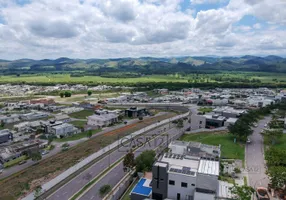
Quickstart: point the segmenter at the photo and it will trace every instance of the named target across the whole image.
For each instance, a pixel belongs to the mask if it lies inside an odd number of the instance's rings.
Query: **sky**
[[[0,59],[6,59],[10,60],[24,58],[39,59],[64,57],[77,58],[103,58],[136,57],[150,56],[155,57],[194,56],[212,55],[223,56],[256,55],[275,55],[286,56],[286,0],[0,0]]]

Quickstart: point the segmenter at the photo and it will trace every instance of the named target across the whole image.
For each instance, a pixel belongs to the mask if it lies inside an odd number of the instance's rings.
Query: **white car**
[[[251,141],[248,137],[246,143],[250,144],[251,142]]]

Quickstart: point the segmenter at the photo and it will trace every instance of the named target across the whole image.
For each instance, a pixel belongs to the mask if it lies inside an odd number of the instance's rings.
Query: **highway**
[[[77,176],[69,182],[60,188],[46,199],[51,200],[57,200],[59,199],[66,200],[73,196],[76,193],[91,180],[98,176],[99,174],[121,158],[122,158],[134,143],[130,144],[132,145],[125,145],[120,147],[114,151],[110,153],[110,155],[103,158],[99,161],[83,172]],[[170,124],[166,124],[140,136],[141,137],[146,140],[151,138],[151,135],[157,135],[163,133],[163,131],[169,129]],[[124,173],[121,166],[121,175],[124,175]],[[171,124],[171,129],[174,130],[178,128],[172,128],[173,124]],[[140,148],[145,148],[144,146]],[[114,176],[113,174],[113,178],[115,179]],[[154,144],[153,147],[151,148],[154,148]]]
[[[97,200],[102,199],[99,194],[99,190],[101,186],[108,184],[112,186],[110,187],[114,187],[125,175],[127,173],[123,171],[123,161],[121,161],[118,165],[106,174],[101,180],[96,183],[83,195],[78,199],[83,200],[89,200],[87,199],[93,200]],[[168,130],[166,133],[169,136],[161,138],[163,139],[162,143],[170,142],[173,138],[181,134],[183,129],[179,129],[176,127],[173,128]],[[145,145],[135,151],[134,153],[135,157],[139,156],[142,151],[147,150],[155,149],[156,147],[148,145]],[[184,129],[187,128],[188,124],[186,122],[184,125]]]

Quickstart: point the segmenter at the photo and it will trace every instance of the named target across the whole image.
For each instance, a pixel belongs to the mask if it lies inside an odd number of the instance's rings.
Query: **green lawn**
[[[209,107],[200,107],[198,110],[201,112],[206,113],[214,111],[213,110],[213,108]]]
[[[283,134],[281,138],[280,138],[278,143],[274,145],[276,147],[286,151],[286,134]]]
[[[18,164],[19,162],[27,159],[27,157],[28,156],[24,155],[22,156],[21,156],[8,162],[4,163],[4,167],[7,168]]]
[[[93,115],[94,113],[94,111],[90,110],[83,110],[81,111],[69,114],[70,117],[75,118],[81,119],[85,119],[89,116]]]
[[[78,140],[83,138],[87,137],[87,132],[81,132],[83,133],[76,134],[69,137],[61,138],[54,139],[54,141],[59,142],[65,142]],[[92,130],[92,133],[93,135],[103,130],[101,129],[97,129],[99,130]]]
[[[73,126],[75,126],[79,128],[83,128],[84,126],[85,124],[86,126],[87,121],[86,120],[84,121],[73,121],[68,123],[75,125]]]
[[[221,145],[221,149],[222,153],[221,157],[223,158],[236,159],[244,160],[244,154],[245,152],[244,145],[238,143],[234,143],[233,140],[233,136],[227,133],[214,133],[216,134],[210,133],[198,133],[196,134],[186,134],[181,137],[181,140],[188,141],[195,141],[211,145]]]

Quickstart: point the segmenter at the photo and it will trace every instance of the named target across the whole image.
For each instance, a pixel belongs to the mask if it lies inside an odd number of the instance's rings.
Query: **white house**
[[[71,124],[66,123],[62,123],[64,124],[60,124],[52,127],[51,126],[50,133],[55,135],[60,138],[61,137],[65,137],[71,135],[76,134],[80,132],[80,130],[75,127]]]
[[[87,125],[99,128],[108,126],[114,123],[118,122],[118,115],[117,115],[113,113],[105,113],[107,114],[95,115],[89,116],[88,119]]]

